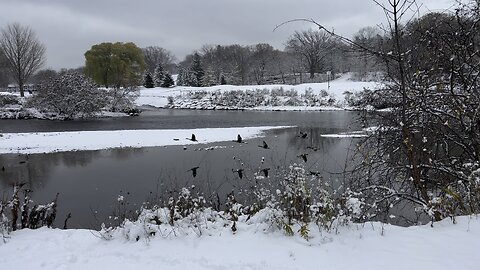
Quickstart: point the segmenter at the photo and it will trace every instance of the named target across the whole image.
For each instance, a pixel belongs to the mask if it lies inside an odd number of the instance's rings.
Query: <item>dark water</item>
[[[117,198],[121,194],[132,208],[138,208],[142,202],[152,197],[165,195],[170,190],[194,185],[208,196],[217,193],[221,195],[251,185],[255,174],[263,168],[270,168],[270,176],[285,166],[294,163],[301,163],[308,170],[322,173],[326,181],[337,182],[342,180],[338,172],[343,171],[349,150],[353,148],[351,139],[324,138],[319,135],[360,129],[355,122],[356,112],[268,112],[160,110],[148,111],[137,117],[59,122],[36,120],[0,120],[0,132],[64,131],[69,130],[160,129],[174,129],[216,127],[230,127],[276,125],[293,125],[298,127],[271,131],[263,138],[248,140],[246,144],[223,142],[204,145],[191,145],[185,150],[180,146],[158,147],[135,149],[121,149],[24,155],[10,154],[0,155],[0,165],[5,167],[5,171],[0,171],[0,190],[4,195],[11,191],[9,187],[13,182],[25,182],[33,191],[33,198],[36,203],[46,203],[60,193],[57,226],[62,226],[65,217],[70,211],[73,217],[69,222],[69,227],[96,227],[110,215],[118,203]],[[241,179],[231,170],[244,169],[245,176]],[[197,177],[193,177],[189,168],[199,166]],[[263,140],[269,143],[270,149],[259,148]],[[298,155],[308,152],[308,159],[305,163]],[[306,132],[310,135],[305,139],[298,137],[300,131]],[[218,146],[213,150],[204,150],[204,147]],[[308,150],[307,146],[317,147],[317,151]],[[232,140],[236,138],[236,134],[232,134]]]

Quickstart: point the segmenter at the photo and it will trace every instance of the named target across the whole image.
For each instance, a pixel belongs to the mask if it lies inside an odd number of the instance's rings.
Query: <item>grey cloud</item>
[[[85,0],[81,1],[67,0],[28,0],[24,1],[12,0],[0,0],[0,28],[11,22],[18,22],[30,26],[37,32],[39,39],[46,44],[48,57],[47,66],[58,69],[64,67],[77,67],[83,65],[84,59],[83,54],[94,44],[107,41],[131,41],[142,47],[156,44],[171,51],[180,59],[205,44],[226,44],[237,43],[245,45],[266,42],[282,50],[285,40],[296,30],[305,29],[312,26],[305,23],[289,24],[273,32],[275,25],[293,18],[313,18],[340,33],[350,36],[363,26],[374,25],[384,20],[383,12],[370,0],[210,0],[142,1],[120,0]],[[425,6],[434,10],[451,6],[454,0],[425,0]]]

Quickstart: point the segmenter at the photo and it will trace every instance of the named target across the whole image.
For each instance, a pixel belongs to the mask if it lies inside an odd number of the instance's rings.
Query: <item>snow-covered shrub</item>
[[[308,222],[310,218],[309,207],[312,201],[311,186],[307,182],[307,175],[303,166],[295,164],[289,166],[289,168],[285,176],[280,183],[281,189],[276,190],[279,197],[281,209],[285,212],[288,219],[288,224],[291,225],[293,220]]]
[[[274,96],[285,96],[285,91],[283,87],[276,87],[271,90],[271,95]]]
[[[31,208],[29,206],[32,201],[30,197],[31,191],[27,189],[23,190],[24,184],[14,184],[11,198],[0,201],[0,236],[5,240],[10,231],[14,231],[20,228],[22,229],[26,228],[35,229],[43,226],[52,227],[56,217],[58,193],[53,201],[45,205],[36,205]],[[23,199],[21,199],[21,194],[22,189],[24,194]]]
[[[353,102],[353,93],[349,91],[344,91],[343,93],[345,101],[349,106],[352,106]]]
[[[200,91],[190,91],[187,93],[187,97],[191,99],[201,100],[202,99],[208,95],[207,91],[203,91],[204,90]]]
[[[286,93],[284,95],[288,97],[298,97],[298,93],[297,90],[293,89],[291,89],[284,92]]]
[[[0,106],[11,105],[16,105],[20,104],[20,102],[19,98],[13,95],[0,95]]]
[[[233,190],[227,197],[225,205],[224,215],[225,219],[226,219],[232,222],[232,224],[231,228],[234,233],[237,229],[236,226],[236,222],[237,222],[240,215],[244,214],[244,209],[243,205],[237,202],[233,192]]]
[[[425,205],[423,209],[433,220],[436,214],[440,214],[443,217],[449,217],[453,219],[458,215],[466,213],[480,213],[480,169],[479,165],[467,164],[464,167],[470,172],[465,181],[459,181],[451,183],[442,190],[433,196],[428,205]]]
[[[368,106],[373,106],[373,108],[378,109],[391,108],[399,105],[399,97],[395,95],[392,95],[392,92],[384,89],[380,90],[376,90],[364,89],[364,90],[356,92],[352,95],[349,95],[349,98],[346,97],[349,106],[364,108]]]
[[[174,97],[172,96],[168,96],[167,99],[169,105],[173,105],[174,103]]]
[[[62,116],[68,119],[90,116],[100,111],[106,104],[105,91],[99,89],[95,83],[90,79],[81,74],[74,72],[68,72],[57,78],[52,79],[43,84],[39,85],[37,93],[33,96],[29,103],[32,106],[46,112],[52,112]]]
[[[113,88],[109,88],[106,93],[106,98],[107,102],[105,106],[107,110],[114,112],[126,112],[130,111],[135,108],[134,102],[138,97],[140,93],[138,87],[134,86],[126,86],[128,87]]]
[[[328,96],[328,92],[324,89],[321,89],[319,95],[321,98],[326,98]]]
[[[281,104],[280,98],[276,95],[272,94],[268,105],[273,106],[280,106]]]
[[[289,98],[284,104],[284,105],[289,106],[297,106],[302,105],[303,102],[297,97],[295,96],[293,96]]]
[[[32,208],[30,212],[28,221],[26,223],[30,229],[35,229],[44,226],[51,227],[56,217],[56,212],[58,193],[57,198],[49,204],[43,205],[36,205]]]
[[[202,195],[198,194],[192,195],[192,190],[196,187],[192,186],[191,189],[186,188],[182,188],[177,197],[173,196],[170,197],[168,202],[169,214],[169,221],[170,225],[174,225],[174,222],[183,218],[191,217],[193,222],[197,217],[197,214],[205,209],[206,200]]]
[[[301,95],[301,99],[304,101],[305,105],[311,106],[318,105],[316,104],[318,100],[316,96],[313,92],[313,89],[309,88],[307,89],[306,89],[304,94]]]

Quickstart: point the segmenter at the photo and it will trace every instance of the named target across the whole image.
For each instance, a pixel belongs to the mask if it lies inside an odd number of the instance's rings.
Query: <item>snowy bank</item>
[[[308,241],[298,237],[288,237],[279,232],[275,233],[264,233],[254,225],[239,227],[239,231],[234,235],[228,227],[220,233],[212,235],[205,234],[200,237],[193,233],[185,237],[164,238],[156,236],[147,241],[129,241],[118,239],[107,241],[97,237],[99,233],[86,230],[63,230],[42,228],[37,230],[26,229],[14,232],[6,244],[0,244],[0,264],[3,269],[145,269],[149,268],[162,269],[281,269],[391,269],[433,269],[437,270],[458,269],[466,270],[479,268],[478,251],[480,247],[480,219],[476,217],[458,217],[455,225],[450,219],[430,225],[409,227],[407,228],[381,224],[377,222],[351,225],[347,227],[340,227],[338,233],[310,232],[317,237]]]
[[[190,129],[176,130],[130,130],[96,131],[58,132],[32,133],[0,133],[0,154],[7,153],[20,153],[24,154],[35,153],[42,153],[87,150],[98,150],[102,149],[130,147],[136,148],[175,145],[182,145],[217,142],[222,141],[232,141],[237,139],[237,134],[239,134],[245,139],[249,139],[261,136],[266,130],[288,128],[284,126],[265,126],[263,127],[221,128]],[[194,133],[198,141],[193,141],[189,140]]]
[[[163,108],[167,107],[189,109],[237,109],[252,108],[260,110],[288,110],[292,111],[307,110],[315,110],[313,111],[346,109],[345,92],[352,94],[368,89],[372,90],[377,88],[382,84],[377,82],[360,82],[351,80],[351,74],[345,74],[345,75],[328,83],[310,83],[295,85],[245,85],[241,86],[227,85],[220,85],[208,87],[195,87],[179,86],[171,88],[141,88],[139,97],[135,101],[136,105],[141,106],[150,106]],[[227,105],[223,106],[211,102],[213,97],[230,93],[244,93],[253,92],[263,95],[263,97],[255,97],[255,101],[259,102],[259,98],[270,104],[250,106],[251,104],[241,102],[236,106]],[[290,94],[297,93],[301,103],[309,103],[307,104],[288,106],[295,102]],[[325,99],[324,102],[320,102],[312,103],[312,99]],[[272,93],[276,93],[277,97],[275,100],[271,100]],[[174,100],[174,104],[169,104],[169,98]],[[203,99],[197,95],[200,94],[206,95]]]

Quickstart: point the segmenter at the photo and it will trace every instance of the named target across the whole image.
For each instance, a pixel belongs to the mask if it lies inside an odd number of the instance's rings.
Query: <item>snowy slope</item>
[[[118,239],[107,241],[96,237],[97,233],[86,230],[62,230],[42,228],[35,231],[25,229],[13,233],[6,244],[0,244],[0,264],[3,269],[172,269],[182,270],[187,269],[270,269],[274,270],[289,269],[349,269],[362,269],[373,270],[377,269],[402,270],[408,269],[439,270],[456,269],[469,270],[480,269],[480,261],[477,256],[480,245],[480,219],[476,217],[459,217],[457,225],[448,220],[436,223],[433,228],[429,225],[405,228],[377,223],[360,224],[340,228],[340,232],[330,234],[314,232],[318,237],[308,242],[298,237],[286,237],[279,232],[266,234],[255,229],[255,225],[245,228],[233,235],[227,227],[221,234],[197,236],[193,233],[185,237],[154,237],[148,242],[143,241],[135,242]]]
[[[171,88],[150,88],[152,89],[141,88],[139,96],[136,101],[137,106],[146,105],[157,107],[165,107],[168,103],[167,96],[175,96],[184,94],[188,92],[202,91],[209,92],[213,92],[217,91],[224,92],[238,90],[244,91],[251,90],[261,90],[265,89],[269,90],[282,88],[286,90],[296,90],[299,95],[304,94],[306,89],[311,89],[316,96],[324,89],[330,95],[339,99],[343,99],[343,94],[345,91],[349,91],[353,93],[364,90],[365,88],[374,89],[381,85],[377,82],[360,82],[350,80],[351,75],[347,74],[329,83],[311,83],[295,85],[246,85],[242,86],[226,85],[220,85],[209,87],[196,87],[178,86]],[[260,108],[269,110],[275,108]]]

